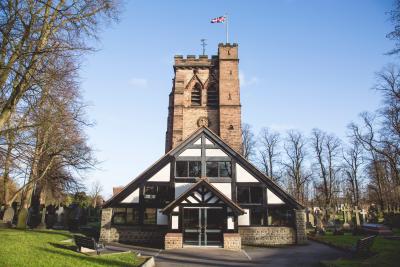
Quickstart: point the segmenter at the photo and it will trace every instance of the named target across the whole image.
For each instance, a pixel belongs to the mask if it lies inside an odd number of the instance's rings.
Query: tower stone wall
[[[172,91],[169,98],[168,122],[166,136],[166,152],[178,145],[201,126],[206,126],[218,135],[233,148],[241,153],[241,130],[240,93],[238,73],[238,48],[237,44],[220,44],[218,48],[218,55],[210,58],[205,55],[197,57],[193,55],[189,55],[185,58],[179,54],[174,57],[174,70],[175,76],[173,80]],[[211,106],[209,99],[210,90],[215,89],[217,101]],[[193,99],[193,94],[198,94],[200,101],[194,104]]]

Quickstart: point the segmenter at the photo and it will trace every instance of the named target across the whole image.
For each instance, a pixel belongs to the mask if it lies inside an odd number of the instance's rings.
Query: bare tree
[[[344,165],[343,169],[345,173],[348,182],[350,186],[350,193],[351,191],[353,205],[360,207],[360,196],[361,174],[361,167],[363,163],[363,151],[361,145],[358,141],[353,139],[350,144],[350,147],[343,153]]]
[[[112,18],[116,13],[116,2],[112,0],[95,0],[91,1],[81,0],[70,1],[58,0],[41,0],[39,1],[0,1],[0,99],[0,130],[4,130],[5,125],[17,108],[20,101],[33,95],[42,92],[43,85],[46,81],[45,75],[50,69],[54,69],[66,58],[78,60],[78,56],[91,49],[84,42],[90,37],[96,38],[96,33],[103,17]]]
[[[340,144],[340,140],[335,137],[336,136],[326,134],[326,133],[318,129],[313,129],[312,132],[311,142],[315,157],[317,169],[318,177],[316,184],[317,188],[317,192],[321,195],[322,200],[322,204],[326,211],[332,207],[333,198],[334,199],[338,193],[338,176],[340,169],[341,164],[339,160]],[[328,213],[326,213],[326,218],[327,220]]]
[[[304,202],[306,197],[305,186],[306,182],[310,179],[311,173],[307,171],[305,166],[306,152],[306,142],[304,137],[301,133],[297,131],[292,130],[288,132],[285,144],[284,145],[284,149],[286,153],[286,160],[282,161],[285,168],[285,172],[288,178],[288,185],[291,190],[294,197],[300,202]]]
[[[249,160],[254,156],[255,152],[256,141],[255,140],[254,134],[252,131],[252,127],[248,124],[244,123],[243,125],[242,123],[242,145],[243,157]]]
[[[99,198],[103,190],[103,187],[99,180],[97,180],[92,184],[90,192],[90,196],[92,201],[92,205],[95,209],[98,203],[99,199]]]
[[[259,152],[259,161],[262,168],[265,173],[274,181],[278,181],[279,179],[275,172],[275,164],[279,161],[278,158],[280,156],[280,152],[278,151],[279,147],[280,136],[278,132],[274,132],[267,128],[263,128],[260,133],[259,138],[259,144],[260,144],[258,152]]]
[[[392,21],[394,28],[395,29],[388,34],[387,33],[387,38],[388,38],[395,41],[395,48],[390,51],[389,54],[398,54],[400,51],[400,0],[396,0],[395,2],[395,6],[393,10],[389,12],[391,21]]]

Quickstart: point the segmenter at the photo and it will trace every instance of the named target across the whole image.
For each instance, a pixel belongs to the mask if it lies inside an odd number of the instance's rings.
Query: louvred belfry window
[[[191,105],[194,106],[200,106],[201,104],[201,85],[198,83],[196,83],[192,90],[191,97]]]
[[[217,107],[219,102],[218,93],[217,89],[215,85],[212,85],[208,88],[207,93],[207,105],[211,107]]]

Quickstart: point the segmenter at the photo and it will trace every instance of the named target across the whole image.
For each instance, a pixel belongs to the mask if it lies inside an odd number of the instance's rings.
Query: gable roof
[[[163,214],[168,214],[172,212],[175,207],[184,201],[193,193],[198,192],[197,190],[202,188],[203,187],[207,189],[224,203],[228,205],[232,210],[235,214],[240,215],[244,214],[246,212],[244,210],[221,192],[211,184],[204,178],[201,179],[201,180],[196,183],[195,183],[187,190],[172,202],[163,209],[162,210]],[[202,199],[198,199],[199,202],[202,203],[206,202],[205,196],[203,195],[202,194]],[[211,199],[214,196],[210,196]]]
[[[206,127],[201,127],[180,144],[176,147],[172,149],[151,166],[143,172],[126,186],[124,187],[122,191],[112,197],[104,203],[103,208],[106,208],[118,203],[124,199],[139,186],[163,167],[172,160],[174,156],[179,154],[189,144],[195,141],[203,134],[211,141],[222,149],[231,157],[235,159],[243,168],[259,180],[267,185],[269,190],[282,199],[284,202],[297,209],[304,209],[304,206],[302,205],[290,195],[284,191],[281,187],[260,171],[240,154],[233,149],[228,145],[217,135],[208,128]]]

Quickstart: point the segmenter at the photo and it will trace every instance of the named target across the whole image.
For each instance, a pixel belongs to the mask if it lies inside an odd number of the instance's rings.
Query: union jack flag
[[[226,17],[224,16],[219,16],[221,17],[213,18],[211,21],[211,23],[224,23],[226,19]]]

